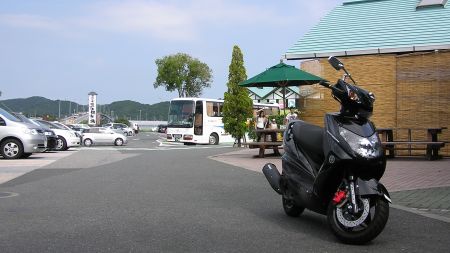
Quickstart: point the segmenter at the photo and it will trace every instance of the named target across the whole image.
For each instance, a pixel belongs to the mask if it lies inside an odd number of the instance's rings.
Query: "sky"
[[[208,65],[213,71],[212,87],[204,89],[202,97],[223,98],[228,78],[228,70],[234,45],[239,46],[244,56],[244,64],[249,78],[278,63],[284,53],[325,15],[335,7],[341,4],[343,0],[294,0],[276,1],[254,0],[245,1],[227,0],[134,0],[127,1],[111,0],[79,0],[75,1],[43,0],[0,0],[0,89],[1,95],[0,100],[41,96],[51,99],[69,100],[87,105],[88,93],[93,90],[98,93],[98,103],[104,104],[122,100],[133,100],[141,103],[152,104],[169,100],[178,96],[177,92],[168,92],[162,87],[155,89],[153,85],[157,74],[155,59],[178,53],[186,53]],[[287,64],[299,66],[299,62],[289,60]]]

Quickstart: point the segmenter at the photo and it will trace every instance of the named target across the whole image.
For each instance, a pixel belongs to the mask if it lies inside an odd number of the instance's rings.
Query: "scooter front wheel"
[[[360,198],[358,206],[359,211],[356,215],[348,211],[350,208],[348,203],[341,206],[336,205],[332,200],[328,207],[327,216],[329,225],[336,237],[344,243],[353,244],[364,244],[372,240],[381,233],[387,222],[389,215],[389,204],[382,198],[377,196],[372,198]]]
[[[282,200],[283,208],[285,212],[288,216],[295,217],[296,217],[300,216],[303,212],[305,208],[297,205],[292,199],[289,199],[284,196],[282,196]]]

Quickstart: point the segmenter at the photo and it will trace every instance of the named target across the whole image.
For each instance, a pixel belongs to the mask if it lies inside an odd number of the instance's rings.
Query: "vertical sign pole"
[[[98,94],[94,92],[91,92],[87,95],[89,95],[88,104],[89,108],[88,115],[88,125],[92,126],[96,126],[97,124],[97,109],[96,111],[97,106],[96,99],[97,101],[97,96]]]

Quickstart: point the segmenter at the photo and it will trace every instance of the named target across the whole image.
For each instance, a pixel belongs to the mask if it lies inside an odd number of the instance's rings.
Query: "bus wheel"
[[[219,143],[219,138],[217,134],[216,133],[212,133],[209,137],[209,144],[216,145]]]

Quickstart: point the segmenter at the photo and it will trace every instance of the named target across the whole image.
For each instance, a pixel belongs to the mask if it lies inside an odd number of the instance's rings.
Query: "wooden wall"
[[[377,127],[382,128],[392,127],[397,128],[450,127],[450,52],[445,51],[420,53],[399,55],[393,54],[358,56],[339,57],[359,86],[374,93],[376,97],[372,119]],[[312,98],[304,98],[300,108],[303,112],[301,119],[323,127],[323,116],[326,112],[339,111],[339,103],[332,98],[328,89],[315,85],[315,90],[322,95]],[[333,83],[342,76],[343,72],[339,72],[333,69],[325,59],[316,59],[302,62],[301,69],[322,77]],[[413,131],[413,140],[425,140],[426,136],[425,131]],[[450,140],[450,129],[446,129],[439,136],[440,140]],[[399,130],[395,135],[397,139],[406,139],[406,131]],[[450,155],[450,142],[444,150],[445,155]]]

